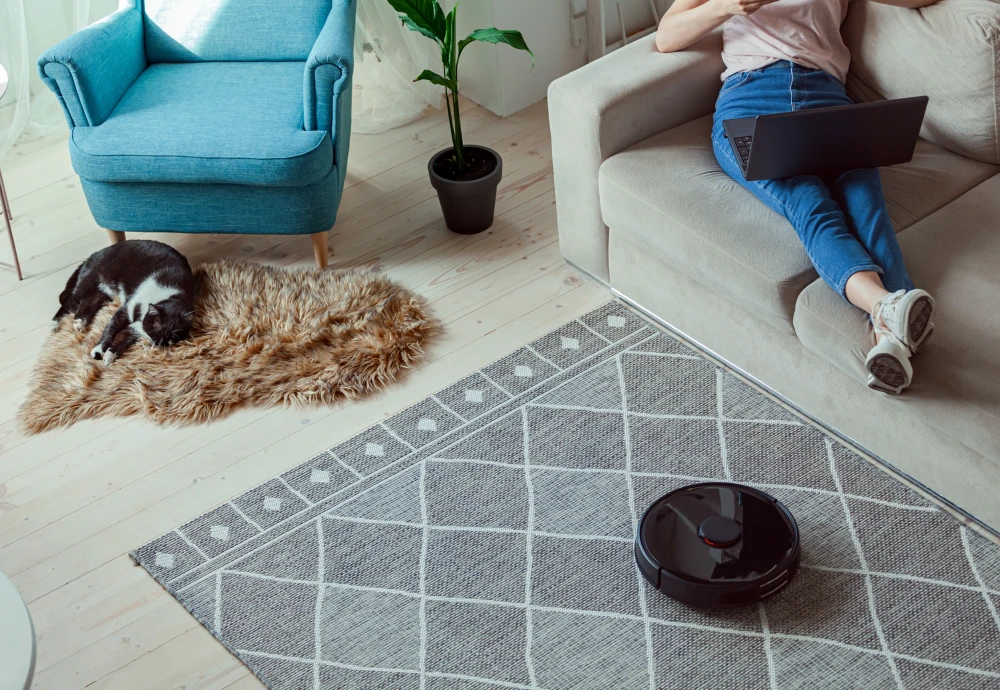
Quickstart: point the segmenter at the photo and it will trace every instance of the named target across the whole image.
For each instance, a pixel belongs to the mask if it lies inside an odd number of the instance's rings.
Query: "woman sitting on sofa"
[[[660,52],[680,51],[723,24],[723,58],[726,68],[714,115],[713,148],[720,165],[729,175],[793,225],[821,279],[852,304],[871,314],[876,343],[865,360],[870,389],[897,394],[910,384],[913,372],[909,360],[932,330],[933,298],[925,291],[912,287],[885,203],[878,169],[858,169],[827,178],[806,175],[789,178],[746,182],[724,134],[722,120],[852,103],[843,87],[851,56],[839,32],[850,0],[675,0],[659,26],[655,42]],[[937,0],[877,0],[889,4],[918,9]]]

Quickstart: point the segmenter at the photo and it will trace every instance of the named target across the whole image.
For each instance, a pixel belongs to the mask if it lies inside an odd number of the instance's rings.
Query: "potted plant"
[[[441,49],[444,76],[426,69],[413,81],[427,80],[444,88],[452,140],[452,146],[434,155],[428,165],[431,184],[437,191],[447,226],[453,232],[467,234],[482,232],[492,225],[496,199],[496,191],[502,175],[502,160],[498,153],[484,146],[464,145],[459,104],[458,64],[462,53],[467,46],[476,41],[507,45],[530,54],[534,66],[534,56],[519,31],[491,28],[475,30],[462,40],[456,38],[456,15],[458,4],[446,15],[437,0],[387,0],[407,27],[435,41]]]

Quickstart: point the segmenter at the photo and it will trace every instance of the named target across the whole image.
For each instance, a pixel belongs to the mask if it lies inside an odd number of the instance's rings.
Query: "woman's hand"
[[[748,16],[754,13],[762,7],[778,0],[709,0],[709,2],[715,3],[720,6],[720,11],[729,17],[734,16]]]

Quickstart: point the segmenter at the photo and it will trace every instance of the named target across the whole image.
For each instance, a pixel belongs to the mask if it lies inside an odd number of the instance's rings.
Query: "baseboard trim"
[[[921,483],[908,474],[866,448],[859,442],[818,418],[737,365],[724,358],[713,350],[612,286],[607,282],[572,262],[568,263],[585,274],[592,280],[606,287],[611,295],[638,312],[655,325],[670,332],[702,353],[708,358],[764,392],[792,410],[815,426],[838,439],[869,461],[877,465],[952,514],[962,522],[994,541],[1000,544],[1000,532],[980,520],[970,513]]]

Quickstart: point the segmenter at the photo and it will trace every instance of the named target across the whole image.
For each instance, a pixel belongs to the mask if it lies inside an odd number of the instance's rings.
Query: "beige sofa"
[[[872,340],[866,316],[840,299],[818,277],[790,225],[729,178],[715,162],[710,141],[711,117],[722,71],[720,33],[713,33],[685,52],[656,54],[651,36],[611,54],[552,83],[549,98],[560,244],[567,260],[605,282],[617,292],[829,426],[995,529],[1000,531],[1000,173],[1000,4],[987,0],[947,0],[918,11],[854,0],[842,31],[853,56],[847,91],[858,101],[926,94],[931,99],[913,162],[881,171],[886,198],[913,281],[937,297],[936,333],[914,361],[915,383],[900,397],[885,396],[866,389],[862,362]]]

